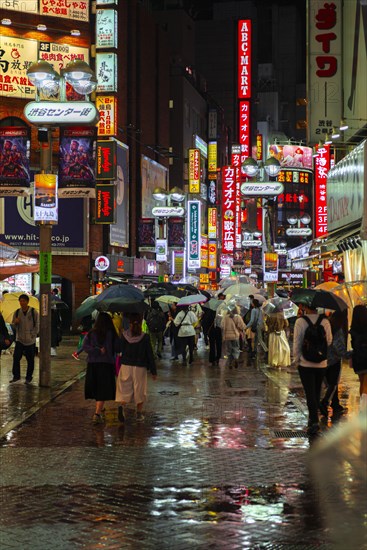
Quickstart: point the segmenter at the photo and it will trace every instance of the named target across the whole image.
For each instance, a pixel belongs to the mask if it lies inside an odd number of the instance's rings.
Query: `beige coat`
[[[240,315],[236,314],[233,317],[227,314],[224,317],[222,321],[222,340],[225,341],[234,340],[238,340],[241,334],[243,335],[245,331],[246,327],[245,323]]]

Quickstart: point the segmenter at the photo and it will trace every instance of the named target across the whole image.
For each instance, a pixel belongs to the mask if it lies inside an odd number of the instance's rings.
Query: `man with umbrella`
[[[178,353],[182,355],[182,365],[186,367],[186,348],[189,347],[189,364],[193,364],[193,353],[195,342],[195,334],[196,334],[194,326],[198,321],[197,317],[190,307],[190,303],[180,303],[181,301],[177,304],[182,308],[173,320],[174,323],[178,330],[178,336],[177,340],[179,344],[179,348]]]
[[[307,431],[309,435],[314,435],[318,433],[319,429],[319,420],[318,413],[322,383],[326,372],[327,364],[327,348],[332,344],[332,333],[329,320],[324,316],[317,313],[313,298],[305,296],[296,302],[302,304],[304,315],[298,318],[294,326],[293,345],[293,357],[294,365],[297,366],[300,377],[305,393],[309,415],[308,426]],[[291,300],[295,301],[294,296]]]

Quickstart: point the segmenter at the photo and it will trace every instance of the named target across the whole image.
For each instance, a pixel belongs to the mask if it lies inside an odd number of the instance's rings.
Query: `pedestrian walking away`
[[[186,349],[188,346],[189,352],[189,364],[193,364],[193,354],[195,342],[195,336],[196,332],[194,327],[198,320],[195,314],[189,306],[180,306],[181,310],[176,316],[173,322],[176,326],[178,330],[178,347],[179,345],[178,354],[182,354],[182,365],[186,366],[186,356],[187,352]]]
[[[143,406],[147,399],[147,373],[150,372],[154,380],[156,380],[157,374],[154,356],[149,335],[142,331],[142,325],[143,317],[139,314],[129,314],[129,329],[123,331],[120,341],[121,365],[117,379],[115,401],[121,404],[118,407],[118,417],[121,422],[125,422],[126,415],[125,408],[128,403],[134,402],[136,406],[136,417],[137,421],[143,421],[144,417]]]
[[[105,312],[100,312],[93,327],[88,333],[83,341],[83,350],[88,354],[87,363],[87,369],[85,383],[85,399],[94,399],[96,403],[93,419],[94,424],[104,423],[104,409],[105,401],[114,400],[116,391],[115,374],[115,359],[116,353],[120,351],[120,342],[118,338],[110,315]]]
[[[20,308],[15,311],[13,317],[12,324],[15,328],[16,333],[15,340],[15,347],[13,357],[13,367],[12,371],[13,377],[10,383],[17,382],[21,377],[20,362],[24,354],[27,362],[27,367],[25,383],[30,384],[32,380],[34,369],[34,363],[36,347],[36,340],[39,330],[39,314],[34,308],[29,306],[29,296],[26,294],[22,294],[18,297]]]
[[[151,307],[147,312],[145,318],[149,333],[152,347],[155,359],[162,358],[163,340],[163,334],[166,328],[166,317],[159,304],[157,301],[153,301]]]
[[[227,356],[229,369],[233,367],[238,368],[238,361],[240,354],[240,336],[245,334],[246,326],[236,307],[230,309],[226,315],[224,315],[222,322],[222,337],[225,344],[225,352]]]
[[[267,318],[266,323],[269,337],[268,338],[268,364],[272,367],[288,367],[291,365],[290,348],[285,330],[290,325],[282,312],[271,313]]]
[[[0,355],[1,357],[1,352],[9,348],[12,342],[12,340],[8,330],[2,314],[0,312]]]
[[[351,365],[359,378],[360,386],[360,409],[367,413],[367,309],[365,305],[356,305],[353,310],[352,320],[350,329],[352,349],[353,349],[352,354]]]
[[[326,372],[327,364],[327,348],[332,344],[332,333],[330,323],[324,315],[319,315],[316,309],[307,304],[303,304],[304,315],[298,318],[294,326],[293,345],[293,355],[294,365],[297,367],[304,390],[307,403],[309,417],[307,430],[309,435],[317,434],[319,430],[319,420],[318,413],[322,382]]]

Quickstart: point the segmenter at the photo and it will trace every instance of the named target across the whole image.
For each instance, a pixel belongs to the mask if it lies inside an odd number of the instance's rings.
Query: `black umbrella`
[[[121,312],[126,313],[140,313],[142,314],[150,308],[144,301],[140,300],[132,300],[125,298],[120,298],[118,297],[105,300],[96,304],[96,309],[100,311],[107,311],[113,313]]]
[[[200,292],[200,290],[194,286],[190,284],[180,283],[179,282],[176,286],[175,284],[176,290],[181,290],[185,291],[186,295],[191,294],[199,294]]]
[[[293,290],[290,299],[297,304],[303,304],[312,308],[321,308],[339,311],[345,311],[348,307],[347,303],[343,299],[328,291],[317,289],[308,289],[301,288]]]

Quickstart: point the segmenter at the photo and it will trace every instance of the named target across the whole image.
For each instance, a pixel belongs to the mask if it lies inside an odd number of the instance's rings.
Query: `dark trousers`
[[[209,338],[209,363],[213,363],[221,358],[222,350],[222,332],[220,327],[213,326],[210,330],[208,334]]]
[[[318,423],[318,410],[319,406],[322,382],[327,368],[316,368],[299,366],[298,369],[301,381],[305,392],[309,416],[309,425]]]
[[[322,401],[326,405],[328,405],[331,398],[331,404],[332,408],[339,408],[340,406],[338,394],[338,384],[340,376],[341,366],[341,360],[336,363],[328,366],[326,370],[325,377],[327,384],[327,389]]]
[[[24,354],[27,362],[26,380],[31,380],[33,375],[34,368],[35,348],[35,344],[25,345],[17,341],[15,347],[13,357],[13,368],[12,370],[13,378],[20,378],[20,362]]]
[[[189,351],[189,363],[193,362],[193,353],[195,342],[195,336],[193,335],[194,336],[178,337],[179,347],[179,352],[182,356],[183,360],[183,363],[186,363],[186,348],[188,345]]]

